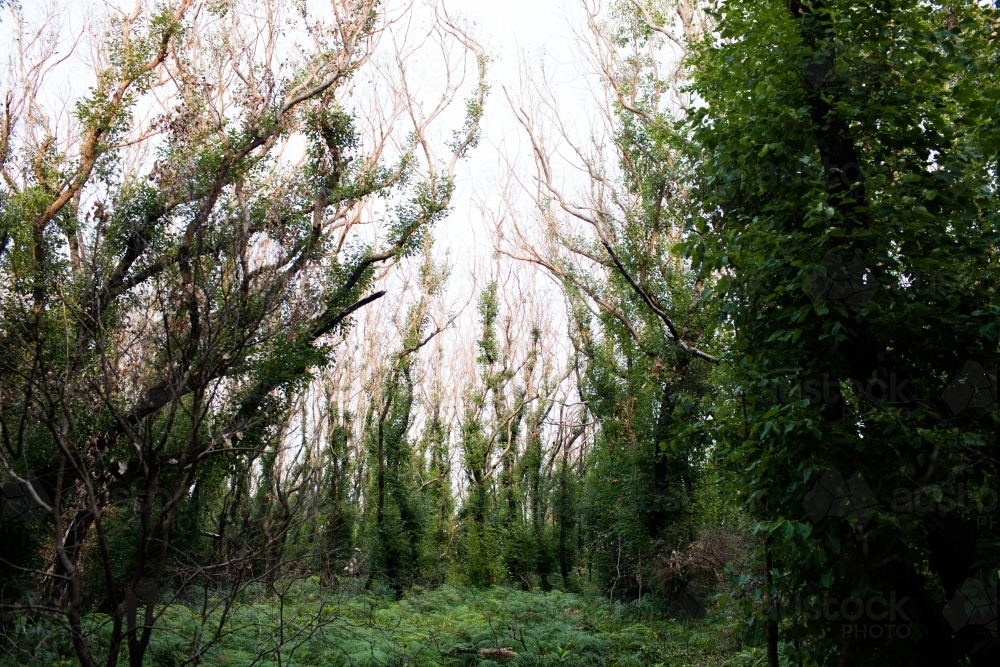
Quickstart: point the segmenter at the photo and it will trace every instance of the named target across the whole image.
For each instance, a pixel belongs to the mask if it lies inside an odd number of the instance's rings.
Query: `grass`
[[[718,610],[703,619],[684,621],[644,614],[634,605],[611,607],[595,598],[559,591],[529,593],[500,587],[486,591],[448,586],[413,592],[400,600],[372,594],[343,595],[332,600],[312,582],[307,582],[285,597],[283,606],[269,600],[240,607],[229,625],[230,633],[219,648],[207,655],[206,665],[248,665],[259,653],[271,651],[259,664],[296,666],[439,666],[514,664],[519,665],[726,666],[740,667],[760,663],[760,650],[742,649],[736,639],[739,621]],[[165,617],[164,636],[174,636],[177,642],[162,649],[183,654],[185,631],[184,607]],[[455,648],[503,647],[516,651],[518,658],[492,660],[475,655],[449,653]],[[283,638],[277,630],[281,618],[286,626]]]
[[[747,667],[764,664],[762,647],[742,647],[738,639],[740,620],[718,608],[699,620],[675,620],[633,604],[609,606],[607,600],[563,591],[530,592],[498,587],[487,591],[450,586],[412,591],[401,599],[367,592],[330,593],[311,580],[295,584],[283,597],[249,599],[237,606],[225,625],[221,641],[205,651],[201,664],[210,667],[307,667],[368,667],[506,665],[529,666],[570,665]],[[196,606],[174,604],[164,610],[145,662],[156,667],[179,666],[190,653],[200,625]],[[475,649],[486,647],[511,649],[519,655],[510,659],[453,652],[456,647]],[[75,664],[68,653],[56,650],[42,664]],[[92,630],[100,635],[107,631],[104,619],[91,616]]]

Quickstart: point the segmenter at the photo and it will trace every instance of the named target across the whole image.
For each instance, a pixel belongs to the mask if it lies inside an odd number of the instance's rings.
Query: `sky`
[[[463,17],[490,57],[488,76],[490,92],[486,102],[481,141],[458,170],[451,214],[434,229],[436,254],[452,266],[445,299],[456,308],[467,307],[449,337],[453,346],[476,334],[475,293],[484,286],[495,261],[490,218],[501,214],[498,181],[506,176],[508,160],[529,183],[534,165],[524,131],[515,121],[505,90],[519,100],[524,70],[537,71],[544,66],[566,118],[582,120],[596,104],[590,87],[595,79],[582,75],[585,69],[574,32],[586,29],[579,0],[510,0],[502,3],[483,0],[442,0],[450,15]],[[550,314],[561,328],[564,324],[562,295],[553,282],[530,266],[521,266],[519,272],[540,301],[551,301]],[[523,195],[520,209],[525,216],[530,215],[531,202]],[[462,109],[457,104],[451,127],[460,124]]]
[[[580,75],[580,62],[574,42],[573,27],[582,28],[581,3],[596,4],[602,0],[429,0],[442,3],[450,15],[464,18],[474,37],[483,44],[490,59],[488,78],[491,91],[487,100],[481,144],[469,156],[458,175],[453,215],[438,228],[437,236],[444,249],[450,248],[453,253],[486,247],[485,229],[474,223],[478,217],[477,205],[489,200],[498,176],[505,169],[497,163],[502,156],[529,167],[530,158],[522,131],[513,118],[505,93],[506,88],[517,99],[522,67],[537,71],[543,64],[555,82],[559,99],[566,101],[572,112],[581,111],[593,100]],[[92,81],[93,71],[84,61],[86,53],[83,58],[70,58],[49,76],[46,88],[61,99],[49,107],[63,106],[69,112],[73,106],[65,102],[83,94]],[[104,8],[101,0],[86,0],[78,2],[54,1],[66,9],[58,27],[67,45],[85,32],[88,9]],[[461,126],[462,104],[456,104],[450,126]],[[133,0],[110,0],[110,4],[130,8]],[[6,29],[14,27],[8,22],[0,24],[0,39],[6,40]],[[32,3],[23,3],[27,15],[34,15]],[[34,9],[39,11],[52,0],[42,0]]]
[[[581,75],[583,67],[573,30],[584,29],[580,0],[509,0],[505,2],[482,0],[443,0],[450,14],[463,16],[472,25],[474,34],[484,45],[491,61],[488,76],[491,89],[486,105],[482,140],[459,173],[453,213],[438,229],[436,237],[441,250],[448,251],[455,264],[452,288],[461,288],[461,271],[481,271],[492,249],[488,222],[482,219],[482,207],[494,214],[498,213],[497,181],[506,175],[505,161],[510,160],[524,176],[532,169],[531,154],[523,131],[514,118],[504,89],[518,101],[525,69],[536,72],[544,65],[559,100],[566,103],[568,118],[583,116],[595,105],[590,85],[593,79]]]
[[[468,355],[475,352],[471,342],[479,336],[475,298],[493,271],[496,263],[490,218],[501,214],[498,181],[506,176],[506,160],[529,182],[534,166],[526,136],[514,117],[505,90],[518,101],[524,70],[535,71],[544,66],[567,119],[581,119],[596,106],[590,86],[595,79],[581,75],[585,69],[573,31],[585,29],[580,0],[512,0],[492,2],[485,0],[443,0],[449,14],[462,16],[471,26],[473,34],[484,46],[491,60],[487,78],[491,90],[486,102],[482,138],[458,172],[451,214],[435,228],[435,254],[453,267],[443,301],[453,308],[465,308],[453,327],[441,337],[445,362],[460,374]],[[504,310],[523,326],[532,326],[532,319],[539,316],[550,320],[550,350],[557,357],[568,356],[565,307],[561,289],[544,273],[532,265],[516,265],[507,260],[500,276],[516,275],[501,298],[510,300]],[[531,213],[533,203],[523,195],[519,207],[525,225]]]

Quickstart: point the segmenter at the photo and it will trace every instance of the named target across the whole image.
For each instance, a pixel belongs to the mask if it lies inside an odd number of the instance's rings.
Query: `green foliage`
[[[369,455],[372,461],[369,467],[372,477],[369,495],[369,518],[373,522],[369,528],[372,572],[383,574],[397,591],[407,587],[416,579],[421,559],[421,551],[427,519],[427,509],[414,484],[416,477],[411,446],[407,437],[413,400],[413,388],[408,361],[402,360],[388,380],[382,405],[378,414],[373,416],[369,429]]]
[[[906,513],[893,509],[891,499],[897,489],[997,486],[996,409],[972,408],[957,412],[946,403],[948,385],[969,360],[991,369],[1000,359],[996,332],[998,227],[996,165],[1000,137],[994,113],[1000,94],[996,73],[995,10],[970,1],[933,6],[918,2],[862,3],[845,0],[819,3],[767,3],[726,2],[716,8],[717,31],[707,36],[691,60],[694,90],[704,103],[689,119],[690,159],[698,174],[700,210],[691,220],[688,254],[702,270],[723,274],[715,296],[735,336],[728,362],[733,406],[720,408],[716,436],[747,511],[758,519],[756,531],[774,544],[775,594],[787,605],[809,596],[909,596],[912,637],[904,642],[860,637],[847,648],[834,626],[796,616],[785,630],[811,655],[824,658],[845,651],[841,660],[860,664],[960,664],[979,641],[996,642],[973,628],[955,637],[940,611],[968,576],[995,583],[998,546],[995,536],[975,531],[973,514],[957,512]],[[848,478],[857,471],[872,491],[872,507],[843,516],[808,517],[808,494],[829,468]]]
[[[316,527],[318,534],[317,539],[322,554],[319,566],[324,584],[329,584],[337,579],[336,563],[348,560],[355,542],[354,532],[359,513],[355,500],[351,496],[352,470],[355,462],[350,460],[349,445],[352,428],[352,415],[348,413],[340,414],[335,404],[329,406],[332,427],[329,436],[329,444],[325,451],[326,463],[321,487],[322,501],[317,507],[318,523]]]
[[[114,14],[100,51],[98,81],[72,106],[78,130],[56,140],[39,91],[42,76],[16,81],[33,101],[8,108],[3,139],[4,182],[0,189],[0,360],[0,451],[6,484],[9,474],[36,480],[54,506],[48,519],[34,526],[3,517],[0,533],[25,553],[4,560],[0,598],[3,649],[18,642],[7,634],[8,614],[61,615],[81,663],[143,660],[150,629],[140,618],[153,612],[152,592],[183,596],[190,587],[236,592],[250,580],[260,581],[271,595],[287,573],[318,570],[331,586],[363,529],[358,504],[365,491],[355,480],[369,461],[348,455],[351,416],[334,415],[328,450],[307,440],[308,420],[302,417],[303,460],[284,457],[292,408],[332,357],[327,335],[346,331],[353,312],[386,293],[372,290],[377,268],[423,248],[426,229],[446,215],[454,184],[433,165],[420,165],[406,149],[390,165],[365,152],[353,116],[331,101],[365,57],[381,15],[351,4],[310,52],[227,79],[257,47],[228,49],[223,4],[211,2],[208,23],[193,19],[191,2],[137,6],[134,14]],[[382,498],[372,559],[400,589],[419,575],[428,510],[415,482],[420,463],[413,460],[407,432],[413,393],[409,369],[400,365],[388,379],[390,397],[378,442]],[[345,211],[387,210],[387,235],[364,243],[341,218]],[[133,113],[152,99],[150,89],[168,72],[177,73],[163,116],[141,125]],[[304,167],[281,161],[277,147],[299,132],[309,148]],[[80,614],[106,613],[117,630],[82,637]],[[482,113],[481,97],[468,108],[470,145]],[[449,495],[438,486],[439,528],[450,519]],[[38,568],[31,586],[17,568]],[[435,464],[440,472],[446,456],[438,445]],[[417,317],[414,335],[420,336],[425,322]]]
[[[552,496],[552,510],[555,527],[548,536],[539,535],[539,570],[543,572],[551,570],[550,559],[555,561],[561,578],[563,587],[571,590],[577,582],[571,574],[579,557],[578,541],[581,536],[581,527],[579,506],[581,484],[576,471],[571,465],[566,455],[558,465]]]
[[[551,261],[566,296],[572,372],[557,378],[537,325],[521,341],[496,278],[479,295],[475,362],[451,419],[450,388],[421,386],[426,369],[417,354],[433,337],[429,303],[444,293],[448,271],[431,261],[429,228],[446,214],[456,183],[432,164],[418,181],[416,134],[389,165],[366,162],[357,117],[337,104],[333,88],[291,110],[270,99],[244,118],[214,118],[208,86],[187,86],[148,172],[120,176],[135,107],[153,84],[161,55],[183,53],[187,26],[164,7],[129,26],[131,39],[110,41],[102,78],[74,108],[86,149],[70,159],[52,138],[13,150],[11,163],[28,165],[21,186],[0,191],[0,406],[3,464],[57,498],[56,523],[0,516],[0,664],[114,662],[126,649],[133,664],[418,665],[759,665],[768,642],[788,665],[975,665],[996,659],[997,639],[983,623],[954,631],[941,611],[968,579],[996,586],[1000,544],[982,512],[1000,483],[996,370],[1000,357],[999,87],[996,8],[978,2],[729,0],[711,6],[712,28],[694,43],[686,64],[695,105],[672,116],[654,53],[669,2],[614,2],[609,9],[612,87],[610,169],[590,238],[553,229],[561,249]],[[333,356],[326,334],[347,331],[354,310],[385,293],[371,292],[382,265],[420,252],[428,257],[419,271],[420,298],[397,323],[403,333],[353,415],[330,394],[317,420],[303,400]],[[827,600],[906,599],[906,636],[871,632],[810,612]],[[477,144],[488,86],[481,80],[449,145],[457,161]],[[381,212],[382,242],[340,237],[323,218],[360,210]],[[269,148],[295,131],[306,137],[306,165],[291,178]],[[727,529],[749,544],[744,563],[707,551],[706,528]],[[698,584],[708,617],[680,622],[676,603]],[[552,426],[570,376],[584,408]],[[299,90],[325,55],[281,84]],[[899,502],[900,495],[934,498],[930,512]],[[361,16],[361,33],[377,29],[374,13]],[[502,646],[517,658],[475,653]],[[815,505],[835,490],[849,500]],[[94,210],[78,210],[84,185]],[[157,624],[136,626],[144,607]]]
[[[428,519],[423,540],[421,571],[430,582],[437,584],[443,583],[455,566],[452,538],[456,529],[454,516],[455,506],[451,482],[451,455],[449,443],[449,428],[441,414],[440,394],[436,394],[432,399],[429,419],[419,447],[425,462],[425,481],[421,485],[421,491],[428,511]]]
[[[481,385],[469,389],[461,430],[461,445],[468,483],[466,497],[459,514],[464,535],[463,544],[459,554],[465,565],[466,576],[473,586],[487,587],[503,581],[501,555],[503,546],[497,519],[489,468],[494,441],[499,433],[489,434],[496,424],[484,419],[491,395],[497,417],[503,414],[504,398],[500,395],[505,377],[496,330],[499,313],[496,282],[490,282],[480,296],[479,310],[482,333],[477,345],[479,352],[477,359],[480,369]]]
[[[604,235],[615,239],[616,270],[604,274],[578,275],[566,283],[566,292],[574,306],[571,330],[584,371],[580,392],[599,429],[586,464],[583,500],[588,545],[587,561],[598,583],[618,595],[637,596],[641,579],[653,580],[653,565],[660,553],[683,547],[694,538],[700,525],[691,500],[711,441],[704,428],[709,414],[710,372],[706,364],[677,345],[650,301],[673,322],[682,322],[681,337],[705,349],[713,348],[715,307],[700,294],[713,286],[711,278],[675,257],[669,238],[688,211],[670,195],[685,189],[683,172],[675,167],[679,156],[669,119],[659,117],[655,82],[650,80],[644,104],[649,104],[653,120],[641,124],[632,112],[619,107],[616,119],[616,156],[624,173],[622,188],[635,199],[635,207],[623,207]],[[583,304],[596,293],[604,305],[597,318]]]
[[[740,645],[737,635],[738,619],[716,608],[704,620],[688,621],[650,618],[620,604],[610,610],[605,601],[555,590],[547,593],[527,593],[504,588],[473,590],[445,586],[432,590],[415,590],[400,600],[369,594],[331,594],[314,579],[297,583],[278,599],[250,598],[226,621],[227,642],[207,648],[202,663],[208,667],[246,664],[262,655],[256,664],[304,667],[313,665],[383,667],[406,665],[449,667],[496,664],[548,667],[557,665],[639,667],[654,665],[743,667],[758,663],[760,650]],[[179,665],[197,641],[201,621],[197,608],[175,604],[163,609],[163,628],[155,633],[146,665]],[[519,655],[512,661],[451,652],[455,648],[505,647]],[[69,647],[59,638],[47,644],[39,657],[47,664],[62,665]],[[95,632],[107,632],[95,616],[90,629]],[[38,632],[42,629],[24,626],[22,632]]]

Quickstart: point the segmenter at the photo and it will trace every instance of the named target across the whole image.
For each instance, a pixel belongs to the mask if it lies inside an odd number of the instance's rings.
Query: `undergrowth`
[[[388,595],[362,591],[332,593],[309,579],[290,588],[283,595],[250,597],[234,607],[216,644],[204,648],[209,634],[200,628],[200,602],[212,602],[211,597],[163,608],[145,663],[154,667],[180,667],[201,646],[201,666],[336,667],[442,667],[510,665],[526,666],[571,665],[747,667],[764,663],[762,648],[741,646],[738,617],[716,608],[700,619],[669,619],[660,611],[635,603],[610,605],[606,599],[561,591],[529,592],[500,587],[484,590],[446,586],[433,589],[415,589],[398,600]],[[70,646],[54,632],[34,656],[8,654],[0,664],[74,664]],[[515,658],[485,657],[476,653],[460,653],[455,650],[481,648],[507,648],[518,654]],[[88,616],[90,632],[110,632],[104,616]],[[24,635],[46,631],[37,625],[19,628]]]

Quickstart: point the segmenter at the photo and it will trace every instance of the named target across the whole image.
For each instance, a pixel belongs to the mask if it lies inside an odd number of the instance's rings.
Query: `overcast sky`
[[[573,32],[586,29],[579,0],[509,0],[505,2],[482,0],[443,0],[450,14],[464,16],[491,59],[488,80],[491,90],[486,104],[482,140],[458,174],[452,214],[435,229],[435,253],[441,258],[447,252],[452,269],[445,300],[454,306],[469,305],[454,329],[442,338],[446,349],[464,349],[478,334],[475,294],[492,275],[493,247],[488,222],[483,219],[482,206],[495,216],[499,211],[497,177],[505,174],[504,159],[516,162],[522,175],[529,177],[534,165],[524,132],[515,120],[504,92],[505,86],[517,99],[523,67],[536,72],[543,64],[567,119],[583,118],[595,105],[589,86],[593,79],[582,75],[583,67]],[[515,319],[530,319],[528,302],[533,299],[544,308],[556,335],[561,338],[565,322],[563,297],[558,287],[534,266],[522,265],[517,272],[526,283],[512,290],[515,303],[509,304]],[[522,224],[526,223],[533,207],[524,196]],[[516,304],[519,291],[523,298]]]
[[[566,104],[570,116],[587,113],[594,103],[585,78],[580,76],[582,69],[573,31],[585,28],[579,0],[509,0],[505,2],[482,0],[444,0],[449,13],[463,16],[471,23],[476,36],[484,44],[491,60],[488,78],[491,88],[485,111],[483,139],[466,164],[463,178],[460,172],[453,214],[441,226],[436,235],[440,250],[449,249],[456,268],[452,282],[464,283],[461,273],[480,263],[492,251],[477,203],[495,201],[498,170],[502,173],[501,156],[519,163],[524,170],[530,168],[531,159],[523,132],[513,117],[503,90],[506,86],[517,99],[522,67],[537,71],[543,63],[557,91],[560,102]]]

